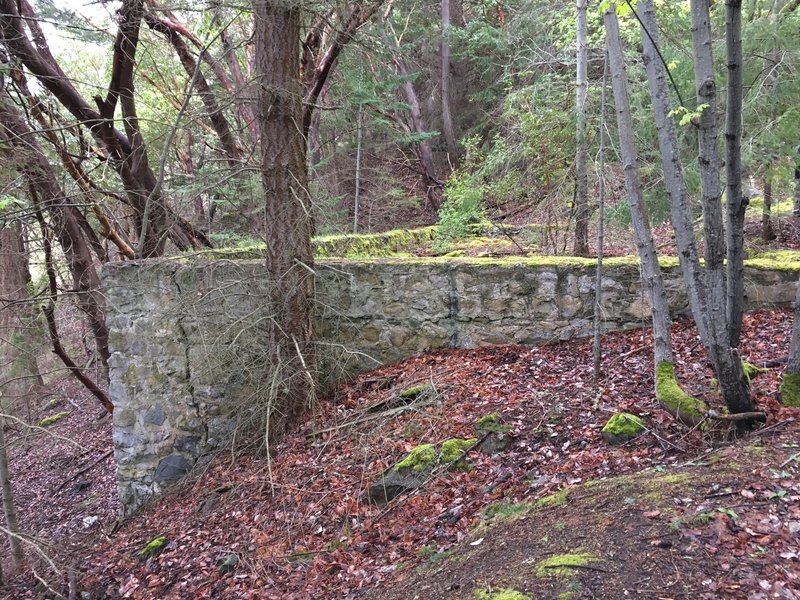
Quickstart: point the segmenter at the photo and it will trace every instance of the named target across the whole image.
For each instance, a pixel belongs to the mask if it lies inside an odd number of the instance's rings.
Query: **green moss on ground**
[[[480,588],[475,590],[473,595],[478,600],[531,600],[529,596],[509,588],[499,589],[490,591],[490,590]]]
[[[537,499],[535,506],[538,508],[557,507],[566,504],[569,494],[569,490],[565,488],[553,494]]]
[[[634,439],[647,430],[641,418],[630,413],[621,412],[612,416],[602,429],[601,433],[604,439],[612,444],[620,444]]]
[[[501,501],[485,506],[481,511],[482,518],[487,521],[496,519],[499,520],[514,520],[528,513],[532,509],[532,505],[526,502],[516,503],[505,502]]]
[[[557,577],[571,577],[574,573],[574,569],[586,566],[598,560],[597,556],[587,553],[578,553],[574,554],[562,554],[549,557],[542,560],[537,563],[535,572],[538,577],[556,576]]]
[[[678,384],[673,364],[665,361],[658,364],[656,374],[656,398],[665,409],[682,422],[690,426],[695,426],[703,421],[708,411],[708,407],[704,402],[689,395]]]
[[[500,424],[500,414],[496,412],[493,412],[478,419],[475,423],[475,430],[480,436],[489,433],[506,433],[512,430],[512,427]]]
[[[466,451],[477,443],[477,438],[464,439],[454,438],[444,441],[441,447],[440,461],[444,464],[454,463],[462,458]]]
[[[69,415],[70,413],[66,411],[63,411],[56,414],[47,417],[41,420],[38,424],[39,427],[47,427],[54,424]]]
[[[800,373],[796,373],[784,372],[780,386],[780,393],[783,404],[789,407],[800,407]]]
[[[153,539],[147,544],[144,547],[139,553],[140,558],[147,558],[157,553],[163,549],[167,542],[166,535],[160,535]]]
[[[770,270],[792,272],[800,271],[800,251],[796,250],[777,250],[756,254],[751,258],[744,261],[744,266],[765,270]]]
[[[433,392],[433,386],[426,384],[422,384],[420,385],[416,385],[401,391],[398,395],[402,398],[408,400],[413,400]]]
[[[394,466],[394,470],[408,470],[417,473],[427,470],[435,464],[436,460],[436,452],[433,444],[420,444],[411,451],[408,456]]]
[[[743,370],[746,380],[749,384],[752,379],[768,371],[768,369],[759,367],[751,363],[742,360],[742,366]]]

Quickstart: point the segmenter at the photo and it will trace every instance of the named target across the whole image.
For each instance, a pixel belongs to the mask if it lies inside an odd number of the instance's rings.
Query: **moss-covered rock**
[[[709,408],[704,402],[689,395],[678,384],[673,364],[665,361],[657,364],[656,375],[656,396],[661,406],[681,422],[689,426],[697,426],[704,420]]]
[[[52,425],[61,420],[70,414],[68,411],[63,411],[56,414],[47,417],[41,420],[38,424],[39,427],[47,427]]]
[[[478,435],[483,435],[487,433],[506,433],[510,431],[511,427],[506,425],[502,425],[500,421],[501,417],[499,413],[493,412],[476,420],[475,425],[475,430]]]
[[[800,407],[800,373],[796,373],[784,372],[780,386],[780,393],[783,404],[790,407]]]
[[[161,551],[167,544],[167,540],[165,535],[161,535],[154,538],[149,542],[144,547],[139,553],[140,558],[147,558]]]
[[[405,470],[415,473],[419,473],[432,467],[436,461],[436,451],[433,444],[420,444],[413,449],[406,457],[395,465],[394,470],[400,472]]]
[[[479,589],[475,590],[473,595],[478,600],[531,600],[529,596],[517,591],[508,588],[493,590],[488,590],[480,587]]]
[[[422,384],[410,387],[399,392],[399,397],[406,401],[413,401],[433,393],[434,389],[432,385],[428,384]]]
[[[603,428],[601,432],[602,437],[609,443],[615,445],[622,444],[636,438],[647,430],[640,417],[629,413],[622,412],[614,415],[610,418]]]
[[[442,443],[440,455],[440,462],[443,464],[453,464],[462,459],[467,450],[477,443],[477,438],[472,438],[468,439],[452,438]]]
[[[578,553],[576,554],[562,554],[549,557],[542,560],[537,563],[535,572],[538,577],[554,576],[561,577],[569,577],[573,575],[574,569],[586,566],[593,562],[599,561],[597,556],[586,553]]]

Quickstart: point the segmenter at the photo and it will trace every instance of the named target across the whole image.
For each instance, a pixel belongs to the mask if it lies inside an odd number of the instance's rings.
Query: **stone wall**
[[[263,261],[182,259],[117,263],[104,266],[103,283],[108,305],[108,323],[111,331],[110,394],[115,405],[114,437],[121,503],[128,514],[149,496],[160,492],[163,485],[182,476],[201,457],[223,447],[236,429],[257,422],[263,360],[262,331],[269,316],[264,309],[265,269]],[[492,344],[530,344],[591,334],[594,279],[594,262],[581,259],[519,259],[500,261],[489,259],[384,259],[358,262],[330,259],[317,262],[317,303],[321,378],[327,383],[432,348],[461,348]],[[650,310],[641,290],[638,267],[627,260],[610,259],[602,284],[605,331],[640,326]],[[796,272],[746,269],[748,306],[785,305],[794,301]],[[686,296],[675,265],[664,270],[671,305],[676,312],[686,310]]]

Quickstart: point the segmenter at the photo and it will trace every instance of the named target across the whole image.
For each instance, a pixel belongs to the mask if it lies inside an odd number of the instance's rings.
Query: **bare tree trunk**
[[[667,84],[667,74],[658,52],[659,36],[653,0],[639,0],[637,4],[638,13],[641,23],[642,52],[647,74],[651,100],[653,107],[666,186],[670,201],[671,215],[682,273],[685,281],[690,305],[701,340],[708,345],[708,335],[705,281],[701,267],[693,229],[692,215],[679,153],[676,126],[670,115],[672,107]]]
[[[433,158],[433,154],[430,140],[426,138],[416,142],[416,148],[418,157],[423,169],[423,181],[426,187],[428,196],[432,201],[435,211],[439,208],[438,190],[442,188],[442,182],[437,178]],[[421,134],[429,133],[422,114],[419,100],[412,82],[408,80],[408,70],[402,58],[395,58],[397,74],[404,78],[402,88],[408,104],[411,118],[411,126],[414,133]]]
[[[705,407],[698,401],[690,397],[679,388],[674,371],[674,361],[672,352],[671,321],[666,294],[657,254],[643,200],[637,164],[638,159],[634,139],[634,132],[630,109],[628,86],[615,6],[613,2],[604,14],[607,47],[615,102],[620,143],[620,153],[623,163],[631,215],[641,266],[643,283],[649,294],[652,312],[656,390],[657,398],[662,406],[682,422],[693,425],[702,420]]]
[[[588,91],[587,18],[587,8],[588,0],[577,0],[577,64],[576,87],[576,147],[575,170],[575,198],[574,202],[575,220],[575,234],[573,252],[576,256],[587,256],[589,252],[588,243],[588,225],[589,217],[588,194],[588,167],[587,124],[586,107]]]
[[[38,341],[40,337],[38,324],[35,320],[27,288],[29,281],[28,262],[23,240],[21,224],[15,221],[9,220],[0,225],[0,374],[0,400],[2,411],[15,412],[30,402],[33,390],[43,384],[36,360]]]
[[[744,224],[747,201],[742,192],[741,149],[742,122],[743,78],[742,42],[741,37],[741,0],[725,0],[726,26],[727,95],[725,144],[726,168],[727,224],[726,234],[727,242],[727,311],[729,343],[732,348],[738,347],[740,338],[744,305]]]
[[[267,245],[267,264],[270,280],[270,307],[273,319],[265,346],[269,351],[267,382],[271,391],[267,405],[268,435],[280,435],[293,420],[308,407],[314,396],[314,363],[312,339],[313,271],[311,207],[307,186],[306,142],[301,124],[303,120],[303,92],[300,82],[300,12],[295,2],[279,0],[254,0],[256,78],[260,92],[258,111],[261,145],[261,171],[265,197],[265,226]]]
[[[761,234],[764,242],[769,242],[777,238],[774,230],[771,217],[771,213],[773,196],[771,166],[768,162],[764,176],[763,189],[762,229]]]
[[[357,144],[356,153],[355,176],[354,210],[353,225],[353,233],[356,234],[358,230],[360,203],[361,179],[361,165],[362,143],[362,134],[364,107],[360,102],[358,109],[357,120]]]
[[[800,407],[800,283],[798,283],[794,307],[794,319],[791,340],[789,359],[783,374],[780,389],[781,401],[787,406]]]
[[[13,572],[18,572],[24,567],[24,554],[19,536],[19,530],[14,499],[9,470],[6,447],[5,428],[5,418],[0,415],[0,488],[2,492],[3,510],[6,523],[7,535],[11,552]]]
[[[707,281],[708,325],[709,329],[709,356],[716,370],[725,402],[732,413],[753,412],[753,406],[743,375],[741,361],[736,350],[730,346],[727,318],[727,304],[724,261],[725,257],[725,239],[721,203],[720,169],[717,148],[717,136],[716,119],[717,106],[708,0],[691,0],[691,11],[697,102],[699,106],[705,106],[700,115],[698,128],[699,158],[705,241],[705,262]]]
[[[800,144],[796,148],[794,176],[794,185],[793,208],[793,217],[800,217]]]
[[[597,238],[597,264],[595,278],[595,298],[593,320],[593,371],[595,384],[599,381],[602,354],[601,337],[602,303],[602,275],[604,247],[605,201],[605,156],[606,134],[606,87],[608,68],[608,55],[606,51],[605,55],[603,77],[601,87],[601,103],[599,137],[599,188]]]
[[[442,29],[441,52],[441,93],[443,132],[448,150],[450,161],[454,166],[458,164],[458,150],[451,112],[450,93],[450,78],[451,74],[450,57],[450,0],[441,0],[441,21]]]

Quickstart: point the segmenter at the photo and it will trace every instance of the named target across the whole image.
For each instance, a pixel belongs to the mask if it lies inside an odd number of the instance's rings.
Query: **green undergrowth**
[[[800,373],[793,373],[785,372],[782,379],[780,387],[780,393],[783,404],[790,407],[800,407]]]

